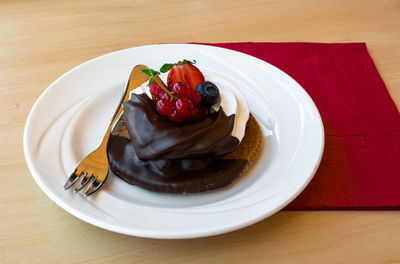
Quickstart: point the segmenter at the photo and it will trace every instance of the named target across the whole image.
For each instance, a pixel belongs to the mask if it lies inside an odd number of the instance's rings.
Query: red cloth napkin
[[[317,106],[321,114],[325,129],[325,149],[320,166],[313,179],[303,192],[283,210],[307,210],[366,209],[373,210],[400,209],[400,115],[387,90],[369,54],[365,43],[326,44],[316,43],[225,43],[223,44],[207,44],[239,51],[263,60],[281,69],[297,81],[309,94]]]

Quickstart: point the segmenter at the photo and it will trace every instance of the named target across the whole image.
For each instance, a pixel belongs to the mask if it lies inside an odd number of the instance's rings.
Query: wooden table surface
[[[400,212],[383,211],[379,212],[350,211],[280,212],[256,224],[238,231],[213,237],[187,240],[161,240],[132,237],[106,231],[88,224],[68,214],[49,199],[35,183],[26,165],[23,153],[22,138],[25,121],[32,106],[38,97],[52,81],[73,67],[97,56],[116,50],[152,43],[263,41],[353,42],[365,41],[374,60],[396,104],[400,107],[400,1],[296,1],[185,1],[181,0],[171,1],[86,1],[0,1],[0,161],[0,263],[229,263],[400,263]]]

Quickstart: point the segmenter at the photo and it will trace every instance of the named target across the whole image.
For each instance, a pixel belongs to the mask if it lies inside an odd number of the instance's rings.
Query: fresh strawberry
[[[183,82],[187,84],[190,88],[195,89],[196,89],[197,85],[205,81],[205,79],[203,75],[199,69],[191,63],[186,61],[186,62],[175,64],[170,70],[168,76],[167,84],[170,89],[172,89],[172,88],[176,82]]]
[[[187,82],[192,89],[196,89],[197,85],[205,81],[205,79],[203,75],[199,69],[197,67],[190,63],[185,63],[184,66],[185,77],[187,81]]]
[[[176,82],[186,82],[184,75],[183,66],[184,65],[174,65],[169,71],[167,81],[167,85],[171,91],[174,86]]]

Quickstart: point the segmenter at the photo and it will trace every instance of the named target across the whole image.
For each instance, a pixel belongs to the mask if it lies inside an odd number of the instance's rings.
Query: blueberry
[[[211,82],[207,81],[204,82],[199,84],[196,88],[196,90],[200,93],[201,97],[201,104],[207,107],[211,106],[217,103],[219,99],[219,91],[216,85]]]

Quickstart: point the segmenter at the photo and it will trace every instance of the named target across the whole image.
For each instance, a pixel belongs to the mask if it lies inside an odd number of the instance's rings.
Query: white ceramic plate
[[[214,235],[231,231],[250,225],[271,215],[285,206],[301,192],[311,179],[319,164],[324,144],[323,126],[316,106],[299,84],[279,69],[263,61],[245,54],[225,49],[202,45],[182,44],[170,44],[138,47],[115,52],[96,58],[76,67],[60,77],[47,88],[34,105],[27,120],[24,133],[24,151],[28,166],[35,180],[45,193],[58,205],[73,215],[89,223],[105,229],[129,235],[154,238],[190,238]],[[196,60],[198,66],[206,76],[218,76],[228,79],[238,87],[249,102],[250,110],[260,123],[265,137],[263,148],[259,158],[249,172],[226,188],[206,193],[182,195],[154,193],[126,183],[111,174],[101,191],[87,198],[62,189],[64,183],[79,161],[98,145],[125,88],[126,81],[133,66],[140,63],[156,69],[166,62],[175,62],[184,58]]]

